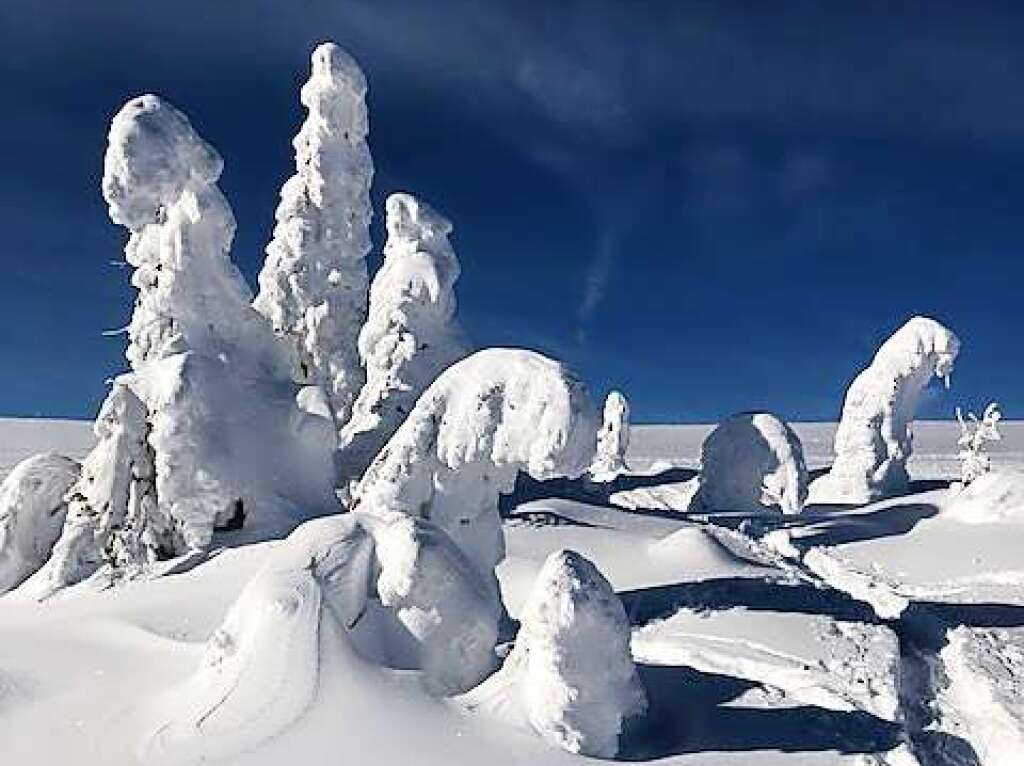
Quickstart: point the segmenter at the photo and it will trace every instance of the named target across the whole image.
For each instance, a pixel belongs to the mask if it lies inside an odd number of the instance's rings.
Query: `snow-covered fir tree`
[[[337,45],[325,42],[313,51],[310,78],[301,89],[300,98],[309,113],[293,142],[297,171],[282,186],[273,236],[259,280],[260,289],[253,306],[270,321],[290,354],[295,381],[323,385],[338,427],[346,422],[365,378],[357,349],[357,337],[366,317],[368,276],[365,259],[370,249],[369,223],[371,216],[369,193],[374,168],[367,142],[366,78],[354,60]]]
[[[448,237],[452,229],[450,222],[423,202],[408,194],[391,194],[386,203],[387,241],[384,248],[384,261],[371,286],[368,318],[359,335],[359,350],[366,372],[366,381],[357,400],[350,420],[342,431],[343,467],[350,478],[358,478],[411,411],[419,396],[442,371],[467,353],[463,333],[454,319],[456,304],[453,288],[461,269]]]
[[[597,482],[610,482],[625,469],[625,457],[629,442],[629,407],[627,399],[621,392],[612,390],[606,397],[603,413],[603,422],[597,438],[597,452],[594,462],[589,471],[590,476]]]
[[[956,415],[961,431],[958,443],[959,450],[958,455],[961,461],[961,478],[962,486],[966,486],[991,470],[991,460],[988,450],[989,442],[998,441],[1002,438],[998,428],[1002,415],[997,402],[991,402],[986,407],[980,419],[974,412],[967,413],[969,418],[965,419],[960,408],[956,408]]]

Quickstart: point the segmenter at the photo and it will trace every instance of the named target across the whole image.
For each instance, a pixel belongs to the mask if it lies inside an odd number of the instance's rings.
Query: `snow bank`
[[[979,475],[968,485],[958,490],[950,490],[950,497],[943,505],[941,511],[943,518],[948,518],[970,524],[978,524],[1008,522],[1024,522],[1024,472],[997,470]]]
[[[606,397],[603,413],[603,422],[597,438],[597,454],[588,474],[595,480],[601,482],[611,481],[625,469],[625,456],[628,448],[630,435],[629,418],[629,405],[624,395],[617,391],[611,391]]]
[[[429,519],[442,528],[487,577],[504,555],[504,540],[497,508],[499,493],[511,491],[519,470],[539,479],[583,474],[593,458],[597,427],[596,414],[583,384],[562,365],[537,353],[511,349],[482,350],[448,368],[422,395],[410,415],[373,462],[354,492],[354,507],[376,514],[397,511]]]
[[[386,202],[388,239],[384,249],[384,261],[371,286],[368,318],[359,335],[359,353],[366,370],[366,381],[355,404],[353,415],[340,434],[345,474],[357,479],[415,406],[418,397],[443,370],[467,354],[462,330],[454,320],[456,304],[453,287],[460,274],[460,264],[447,238],[453,229],[449,221],[411,194],[392,194]]]
[[[6,593],[36,571],[47,559],[60,533],[67,510],[65,494],[78,477],[80,467],[74,460],[52,453],[44,453],[22,460],[0,484],[0,594]]]
[[[934,320],[915,316],[889,338],[880,348],[869,366],[856,377],[847,392],[834,447],[836,458],[829,473],[813,482],[810,490],[811,502],[861,504],[905,491],[909,481],[906,464],[912,452],[912,435],[910,429],[921,394],[933,376],[948,379],[959,351],[959,340],[952,332]]]
[[[301,89],[300,98],[309,113],[293,142],[297,172],[283,184],[276,214],[276,224],[259,279],[260,291],[252,305],[270,321],[291,357],[293,378],[302,383],[316,383],[325,387],[338,426],[345,423],[365,377],[357,351],[357,336],[366,316],[368,275],[365,260],[370,248],[369,224],[371,216],[369,193],[374,168],[367,143],[368,115],[365,100],[368,85],[357,63],[333,42],[317,46],[311,57],[311,76]]]
[[[795,514],[801,511],[807,496],[807,472],[800,440],[788,425],[774,415],[767,413],[745,413],[732,416],[719,425],[702,444],[702,464],[696,501],[704,510],[758,512],[776,506],[785,514]]]
[[[538,575],[520,617],[521,626],[514,648],[499,672],[459,700],[467,709],[497,716],[511,722],[532,727],[542,738],[570,752],[606,758],[615,757],[624,719],[646,712],[646,697],[630,653],[630,627],[620,600],[595,566],[576,552],[561,550],[550,555]]]

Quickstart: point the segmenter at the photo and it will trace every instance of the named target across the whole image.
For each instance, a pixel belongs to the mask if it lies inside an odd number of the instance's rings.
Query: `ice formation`
[[[369,467],[354,493],[354,507],[373,513],[397,511],[431,520],[444,530],[487,577],[504,556],[504,539],[498,513],[499,493],[511,491],[519,470],[537,479],[582,475],[594,455],[597,427],[596,414],[584,385],[560,364],[534,352],[512,349],[485,349],[451,366],[423,393],[407,419]]]
[[[611,391],[606,397],[603,414],[603,423],[597,438],[597,454],[589,473],[597,481],[611,481],[625,469],[625,457],[629,442],[629,405],[624,395],[617,391]]]
[[[593,564],[575,551],[562,550],[549,555],[536,579],[520,616],[521,626],[515,645],[499,672],[459,700],[468,709],[498,716],[531,728],[549,742],[570,752],[605,758],[615,757],[624,720],[646,712],[646,697],[630,652],[631,629],[622,604],[610,585]]]
[[[905,491],[909,482],[906,465],[912,451],[911,425],[920,396],[933,376],[947,381],[959,351],[959,340],[952,332],[934,320],[915,316],[889,338],[879,349],[869,366],[858,375],[848,389],[834,445],[835,460],[829,472],[812,483],[810,490],[811,502],[862,504]]]
[[[997,402],[991,402],[986,407],[981,418],[972,412],[968,412],[968,419],[964,418],[961,410],[958,406],[955,412],[961,431],[957,444],[959,448],[958,457],[961,461],[961,486],[966,486],[991,470],[991,459],[988,453],[988,443],[1001,440],[999,425],[1002,415]]]
[[[50,555],[51,549],[59,536],[67,510],[65,494],[79,476],[79,465],[71,459],[52,453],[44,453],[22,460],[0,484],[0,595],[14,588],[42,565]]]
[[[386,203],[388,239],[384,249],[384,261],[371,286],[368,318],[359,335],[359,352],[366,370],[366,381],[354,406],[353,416],[341,432],[344,472],[352,478],[358,478],[411,411],[421,393],[444,369],[467,354],[462,332],[453,318],[456,306],[453,286],[460,273],[460,265],[448,240],[452,227],[448,220],[408,193],[391,194]]]
[[[276,224],[259,279],[260,290],[254,302],[256,309],[271,321],[291,357],[295,381],[320,384],[325,388],[338,426],[344,425],[365,378],[357,347],[357,336],[366,317],[368,276],[365,259],[370,249],[369,223],[371,216],[369,193],[374,168],[367,143],[368,117],[365,101],[367,82],[357,63],[334,43],[323,43],[312,53],[310,78],[301,89],[300,98],[309,113],[293,142],[297,171],[283,185],[276,214]]]
[[[801,511],[807,498],[808,475],[800,440],[788,425],[771,413],[742,413],[726,419],[704,441],[701,452],[701,469],[695,502],[706,510],[756,512],[776,507],[785,514],[795,514]]]

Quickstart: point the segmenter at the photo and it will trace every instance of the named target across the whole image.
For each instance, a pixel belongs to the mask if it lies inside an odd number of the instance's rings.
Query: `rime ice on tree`
[[[869,366],[858,375],[848,389],[835,439],[835,460],[829,473],[812,482],[810,489],[811,502],[823,502],[861,504],[905,491],[909,482],[906,464],[912,452],[911,426],[920,396],[933,376],[948,380],[961,345],[955,334],[936,321],[926,317],[913,317],[880,347]]]
[[[589,466],[594,454],[597,425],[594,409],[584,386],[560,364],[532,351],[486,348],[451,366],[422,394],[413,411],[370,466],[355,491],[355,507],[373,513],[397,511],[430,519],[446,532],[486,576],[493,577],[492,570],[504,557],[505,548],[498,510],[499,493],[511,491],[519,470],[537,479],[580,475]]]
[[[452,227],[448,220],[409,194],[392,194],[386,202],[388,239],[384,249],[384,261],[370,288],[369,315],[359,335],[359,352],[366,369],[366,381],[355,404],[352,417],[341,433],[345,473],[354,478],[361,474],[413,408],[418,397],[443,370],[467,353],[463,335],[453,318],[456,306],[453,286],[460,273],[460,265],[448,240]]]
[[[987,451],[989,442],[998,441],[1002,438],[997,427],[1002,416],[997,403],[991,402],[986,407],[981,418],[972,412],[968,412],[968,419],[964,418],[960,408],[956,407],[956,415],[961,431],[957,444],[959,448],[958,456],[961,460],[961,486],[966,486],[991,470],[991,460]]]
[[[617,391],[611,391],[606,397],[603,414],[603,423],[597,438],[597,455],[588,473],[597,481],[611,481],[625,469],[625,457],[629,442],[629,405],[624,395]]]
[[[283,184],[274,232],[259,279],[260,290],[253,306],[270,320],[291,356],[295,381],[323,385],[338,427],[346,423],[364,378],[356,341],[366,316],[368,279],[365,259],[370,249],[369,225],[371,214],[369,190],[374,171],[367,141],[366,79],[354,60],[334,43],[324,43],[313,51],[310,78],[301,89],[300,98],[309,113],[294,141],[297,172]]]

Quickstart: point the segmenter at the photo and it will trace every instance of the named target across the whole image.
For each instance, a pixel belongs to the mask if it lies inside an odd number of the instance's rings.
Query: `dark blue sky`
[[[599,396],[611,385],[628,392],[637,421],[710,421],[744,409],[769,408],[790,419],[833,419],[847,384],[883,338],[914,313],[933,315],[956,330],[965,344],[951,390],[928,397],[925,415],[946,417],[957,402],[976,408],[995,397],[1010,417],[1024,417],[1024,8],[1014,3],[736,2],[394,2],[5,0],[0,10],[0,414],[92,416],[105,391],[104,380],[123,368],[123,339],[100,335],[127,322],[132,300],[127,273],[109,264],[120,259],[125,234],[108,221],[99,190],[107,123],[125,99],[155,91],[179,106],[226,160],[222,186],[240,222],[233,258],[254,283],[281,183],[293,169],[290,142],[303,116],[297,98],[315,42],[332,38],[358,58],[369,77],[375,208],[393,190],[416,192],[452,218],[464,276],[457,285],[461,320],[478,344],[534,347],[573,364]]]

